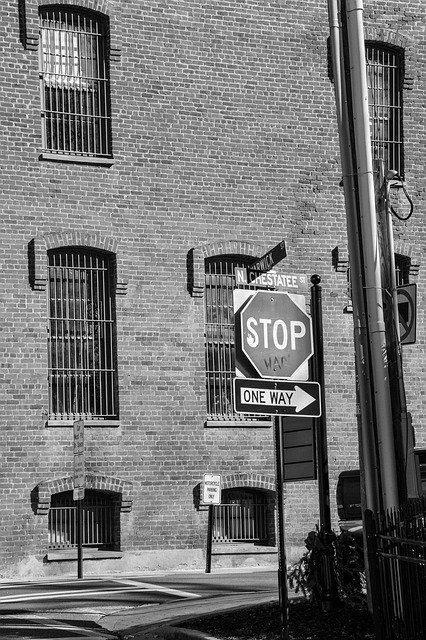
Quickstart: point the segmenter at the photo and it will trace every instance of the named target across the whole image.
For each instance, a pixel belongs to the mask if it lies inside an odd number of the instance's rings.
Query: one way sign
[[[304,417],[317,417],[321,416],[320,389],[319,383],[313,382],[298,382],[244,378],[234,378],[234,389],[235,409],[237,413],[246,413],[269,415],[288,415]]]

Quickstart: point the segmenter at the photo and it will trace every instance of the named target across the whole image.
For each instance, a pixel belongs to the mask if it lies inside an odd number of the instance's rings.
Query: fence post
[[[367,584],[369,589],[368,596],[371,602],[375,633],[376,640],[386,640],[384,634],[384,626],[380,572],[377,539],[377,530],[373,512],[368,509],[364,511],[364,517],[365,535],[367,551],[367,561],[366,572],[368,576]]]

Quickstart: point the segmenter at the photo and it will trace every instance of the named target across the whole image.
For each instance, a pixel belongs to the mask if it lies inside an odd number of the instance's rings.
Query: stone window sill
[[[123,552],[119,551],[105,550],[87,548],[83,548],[83,560],[119,559],[123,557]],[[70,549],[49,549],[45,557],[48,562],[72,561],[77,560],[77,548],[72,548]]]
[[[85,428],[86,427],[120,427],[120,420],[89,420],[83,418]],[[75,420],[63,419],[65,420],[55,420],[49,419],[45,422],[47,427],[73,427]]]
[[[45,160],[49,161],[58,162],[74,163],[95,165],[112,166],[114,163],[114,159],[106,157],[97,157],[87,156],[73,155],[50,153],[41,153],[39,157],[40,160]]]

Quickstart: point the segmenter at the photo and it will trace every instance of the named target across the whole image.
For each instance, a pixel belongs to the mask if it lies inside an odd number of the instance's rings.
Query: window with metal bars
[[[367,77],[369,97],[370,127],[373,160],[384,160],[385,171],[395,170],[399,176],[403,177],[404,170],[403,159],[403,112],[402,108],[403,66],[403,56],[401,52],[381,44],[366,44]]]
[[[223,490],[222,497],[222,504],[214,506],[213,533],[213,541],[218,542],[264,542],[268,540],[268,519],[267,515],[268,503],[266,496],[262,491],[238,489]]]
[[[78,418],[100,420],[118,419],[118,403],[116,390],[115,321],[115,301],[112,276],[113,272],[112,258],[105,254],[84,249],[63,248],[48,251],[49,312],[48,345],[49,420],[70,420]]]
[[[85,156],[86,157],[111,157],[109,91],[109,76],[107,46],[108,25],[106,20],[88,11],[55,5],[40,9],[40,89],[42,105],[42,144],[44,153]]]
[[[411,259],[407,256],[402,255],[398,254],[395,254],[395,265],[396,281],[396,285],[399,286],[409,284],[409,274],[411,263]]]
[[[235,267],[246,267],[254,260],[240,256],[228,255],[209,258],[205,260],[205,321],[207,409],[208,419],[215,420],[245,420],[248,416],[234,413],[233,400],[233,388],[232,381],[235,376],[235,350],[234,327],[233,292],[236,287],[236,281],[234,273]],[[249,419],[259,419],[254,416]]]
[[[83,546],[104,549],[113,549],[119,547],[118,539],[119,517],[119,510],[117,500],[107,493],[94,490],[86,490],[82,505],[83,527]],[[52,495],[48,518],[48,545],[50,549],[72,548],[77,546],[77,510],[72,491]]]

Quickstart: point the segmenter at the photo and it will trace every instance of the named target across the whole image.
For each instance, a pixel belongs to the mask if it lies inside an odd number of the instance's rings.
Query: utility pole
[[[378,240],[375,191],[369,125],[368,100],[364,36],[362,19],[363,7],[362,0],[328,0],[337,113],[347,219],[348,241],[353,295],[355,347],[360,406],[361,458],[364,468],[367,507],[375,512],[398,506],[400,500],[396,467],[396,458],[387,357],[387,340],[383,308],[383,286],[380,265],[380,248]]]

